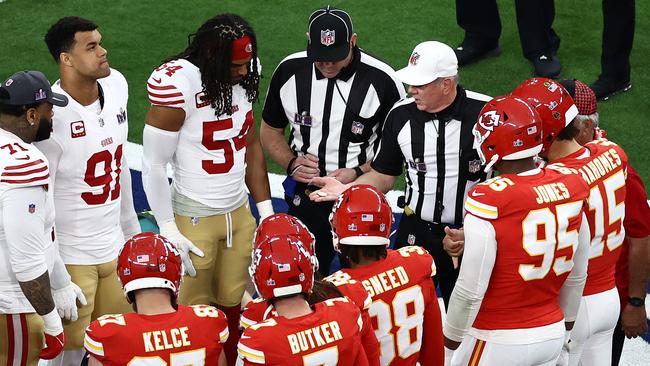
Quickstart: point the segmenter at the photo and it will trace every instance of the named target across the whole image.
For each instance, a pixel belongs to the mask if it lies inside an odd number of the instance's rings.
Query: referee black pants
[[[445,304],[445,308],[448,308],[449,300],[459,273],[459,269],[454,269],[452,259],[443,248],[442,241],[445,235],[444,228],[446,224],[435,224],[422,220],[415,214],[408,215],[403,214],[397,231],[395,244],[397,248],[412,245],[418,245],[423,247],[433,256],[436,267],[436,274],[433,278],[436,285],[440,286],[440,290]]]
[[[515,3],[520,40],[524,56],[530,59],[542,54],[555,53],[560,46],[560,39],[552,27],[555,15],[554,0],[516,0]],[[465,30],[465,38],[463,43],[478,46],[496,46],[501,34],[501,22],[496,0],[456,0],[456,15],[458,25]]]
[[[612,351],[612,366],[618,366],[619,364],[625,340],[625,334],[622,329],[621,324],[621,317],[619,314],[619,318],[613,334]]]
[[[618,81],[626,81],[630,79],[630,55],[632,48],[635,29],[635,0],[602,0],[603,22],[604,26],[603,31],[601,63],[601,77],[605,77]]]
[[[314,202],[310,200],[308,196],[311,191],[319,189],[318,187],[311,187],[304,183],[297,183],[295,189],[295,193],[294,197],[285,196],[285,199],[288,204],[288,214],[295,216],[305,224],[315,237],[316,241],[316,253],[319,263],[319,272],[324,277],[330,274],[330,266],[335,254],[333,246],[331,226],[329,220],[330,213],[332,212],[333,202]]]

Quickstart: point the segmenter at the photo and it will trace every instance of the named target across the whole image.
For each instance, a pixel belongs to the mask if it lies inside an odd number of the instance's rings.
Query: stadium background
[[[311,11],[327,2],[288,0],[230,0],[226,1],[208,0],[169,1],[84,0],[6,0],[0,3],[0,78],[4,79],[15,71],[27,69],[40,69],[53,81],[57,79],[57,69],[42,40],[48,27],[62,16],[76,15],[95,20],[100,27],[111,66],[123,72],[130,84],[129,97],[130,144],[127,149],[135,179],[136,207],[146,207],[139,177],[143,118],[148,106],[145,83],[150,72],[165,58],[182,50],[187,42],[187,35],[208,18],[221,12],[233,12],[244,16],[257,32],[260,58],[264,67],[260,101],[264,99],[271,73],[282,58],[295,51],[304,49],[307,18]],[[462,40],[462,33],[456,25],[454,0],[414,0],[403,2],[385,0],[365,1],[348,1],[332,0],[329,4],[343,8],[351,14],[361,47],[383,59],[397,69],[404,65],[413,47],[423,40],[436,39],[454,46]],[[630,92],[599,105],[602,126],[608,131],[610,138],[623,146],[648,188],[650,176],[650,156],[646,151],[650,103],[642,96],[650,94],[650,19],[650,3],[638,0],[635,41],[631,59],[633,88]],[[599,75],[602,25],[601,4],[600,0],[556,0],[556,18],[554,27],[562,39],[559,55],[563,66],[562,78],[577,78],[589,83]],[[461,83],[468,88],[491,95],[505,94],[522,80],[531,76],[532,66],[522,57],[512,1],[499,0],[503,28],[501,42],[503,54],[460,70]],[[625,365],[644,365],[650,363],[650,345],[639,340],[626,343]],[[282,210],[281,175],[270,174],[276,210]],[[269,171],[282,174],[282,170],[269,160]],[[257,103],[255,110],[259,117],[262,103]],[[393,191],[389,196],[394,203],[398,193]],[[404,186],[401,180],[396,188],[400,190]]]

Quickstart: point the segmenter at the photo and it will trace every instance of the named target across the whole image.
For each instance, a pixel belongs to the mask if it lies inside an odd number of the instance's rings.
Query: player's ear
[[[62,64],[68,66],[72,66],[71,58],[69,53],[65,52],[61,52],[59,55],[59,60],[61,65]]]
[[[354,32],[350,38],[350,45],[352,49],[355,45],[356,47],[357,38],[357,34],[355,33]]]

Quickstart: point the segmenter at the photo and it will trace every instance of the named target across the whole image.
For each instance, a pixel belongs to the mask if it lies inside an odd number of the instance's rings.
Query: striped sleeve
[[[494,220],[498,218],[498,209],[495,203],[496,203],[493,191],[487,187],[491,180],[477,185],[468,192],[466,201],[465,202],[465,210],[475,216],[483,219]]]
[[[35,159],[22,161],[18,159],[14,159],[4,167],[0,176],[0,183],[6,184],[13,188],[33,186],[48,185],[49,183],[49,170],[47,162],[42,158],[37,158]]]
[[[85,335],[84,342],[84,346],[85,350],[99,360],[104,357],[104,348],[102,343],[93,339],[90,335],[90,328],[88,328]]]
[[[183,92],[184,86],[179,73],[174,73],[171,78],[165,74],[165,69],[153,72],[147,81],[147,90],[149,101],[153,105],[177,108],[185,108],[186,103],[189,102]]]
[[[264,351],[256,350],[252,346],[245,344],[252,339],[245,334],[242,336],[238,345],[238,349],[239,357],[251,363],[258,364],[265,364],[266,362]]]

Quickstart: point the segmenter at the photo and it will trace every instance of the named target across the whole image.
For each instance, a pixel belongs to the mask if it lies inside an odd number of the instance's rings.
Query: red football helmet
[[[138,289],[155,288],[169,288],[177,297],[183,271],[181,257],[176,248],[165,238],[161,235],[149,232],[144,232],[134,236],[125,243],[118,256],[117,265],[117,273],[125,294]]]
[[[544,78],[532,78],[525,81],[515,88],[511,94],[526,101],[536,109],[542,121],[544,139],[543,142],[543,151],[547,151],[559,133],[563,129],[578,115],[578,110],[572,98],[563,86],[555,80]]]
[[[266,300],[284,296],[303,293],[307,294],[311,293],[314,280],[314,268],[311,255],[299,237],[291,235],[278,235],[261,242],[253,251],[251,264],[249,268],[249,272],[258,293]]]
[[[285,235],[290,235],[298,237],[301,241],[304,247],[309,251],[313,258],[315,270],[318,270],[318,261],[315,254],[315,237],[304,224],[297,218],[291,215],[283,213],[278,213],[270,216],[261,221],[254,234],[254,248],[256,248],[263,242],[273,237]]]
[[[389,239],[393,220],[392,210],[383,193],[373,186],[367,185],[354,185],[343,192],[334,206],[330,219],[333,232],[333,242],[335,250],[339,251],[338,244],[355,245],[384,245],[388,247],[390,243]]]
[[[485,171],[491,170],[492,166],[501,160],[515,160],[536,156],[542,150],[542,124],[538,113],[527,103],[522,99],[512,96],[503,96],[492,99],[484,106],[479,115],[478,120],[473,129],[475,139],[474,143],[482,162],[486,166]]]

